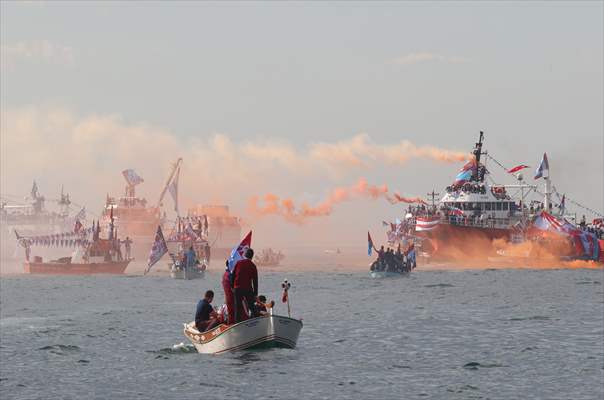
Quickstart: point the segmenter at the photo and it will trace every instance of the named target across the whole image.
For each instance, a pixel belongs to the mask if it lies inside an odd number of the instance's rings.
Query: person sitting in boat
[[[207,290],[205,294],[203,299],[198,302],[196,310],[195,319],[195,323],[196,327],[199,332],[204,332],[209,330],[213,328],[219,324],[218,318],[216,313],[211,305],[214,297],[214,292],[211,290]]]
[[[257,302],[256,300],[255,306],[257,313],[262,316],[265,316],[269,314],[268,309],[272,308],[274,305],[274,300],[267,304],[267,298],[263,295],[261,295],[257,297]]]
[[[253,261],[254,253],[253,249],[249,248],[245,251],[244,259],[238,261],[235,266],[231,275],[230,281],[234,296],[234,322],[237,323],[249,318],[243,308],[243,302],[245,301],[248,310],[252,317],[256,316],[254,304],[255,300],[258,295],[258,277],[257,268]]]
[[[218,308],[217,313],[217,319],[219,324],[228,324],[228,307],[226,303],[225,303],[220,307]]]

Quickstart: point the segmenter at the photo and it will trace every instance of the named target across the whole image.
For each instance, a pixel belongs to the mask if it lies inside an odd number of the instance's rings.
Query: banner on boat
[[[542,211],[533,223],[533,227],[542,231],[552,232],[560,235],[567,236],[571,238],[576,251],[580,258],[595,260],[600,259],[600,244],[595,234],[580,229],[564,219],[561,220],[546,212]]]
[[[145,271],[145,275],[150,271],[151,267],[159,261],[168,251],[168,249],[160,226],[159,225],[156,233],[154,242],[150,252],[148,261],[148,265]]]
[[[456,177],[454,184],[458,185],[466,182],[469,181],[475,172],[477,168],[477,165],[475,160],[471,160],[464,165]]]
[[[416,223],[415,230],[418,231],[429,231],[435,229],[440,222],[441,221],[437,218],[429,218],[417,217],[416,219]]]

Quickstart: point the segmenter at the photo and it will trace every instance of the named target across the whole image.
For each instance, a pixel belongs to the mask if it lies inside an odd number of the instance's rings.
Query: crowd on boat
[[[401,251],[401,246],[399,245],[396,251],[389,247],[385,249],[382,245],[379,250],[374,248],[377,254],[377,258],[371,265],[370,270],[373,272],[387,272],[402,273],[409,272],[416,267],[414,244],[410,244],[405,251]]]
[[[579,224],[579,228],[584,231],[594,234],[599,240],[604,240],[604,219],[600,218],[594,219],[591,223],[587,223],[585,215],[583,215],[581,220]]]
[[[203,298],[198,302],[195,317],[195,324],[198,331],[202,332],[210,330],[221,324],[232,325],[248,319],[268,314],[270,308],[274,307],[274,301],[267,303],[266,297],[258,294],[258,274],[256,265],[253,261],[254,253],[253,249],[249,248],[244,252],[244,258],[236,262],[232,272],[229,268],[229,260],[226,261],[226,269],[223,275],[222,285],[226,302],[216,309],[211,304],[214,298],[214,290],[207,290]]]

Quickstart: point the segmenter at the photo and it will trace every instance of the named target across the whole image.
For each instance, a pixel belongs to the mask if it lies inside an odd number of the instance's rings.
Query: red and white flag
[[[523,164],[512,168],[507,171],[508,173],[512,174],[526,168],[529,168],[529,166]]]
[[[417,217],[416,220],[416,231],[427,231],[435,229],[440,222],[439,218],[431,218],[429,217],[425,218],[421,217]]]
[[[251,247],[252,231],[250,231],[241,242],[235,249],[234,247],[228,260],[228,265],[229,273],[232,274],[236,264],[238,261],[243,259],[247,249]]]

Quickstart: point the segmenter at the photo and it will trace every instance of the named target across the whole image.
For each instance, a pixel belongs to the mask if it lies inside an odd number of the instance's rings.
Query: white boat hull
[[[174,279],[181,279],[186,280],[197,279],[201,279],[205,277],[205,271],[187,270],[171,270],[170,276]]]
[[[303,325],[302,321],[282,316],[270,315],[250,319],[231,326],[221,325],[207,332],[199,332],[195,327],[194,321],[184,325],[184,334],[193,344],[199,353],[214,354],[254,348],[273,347],[294,348],[297,343],[298,337]]]

